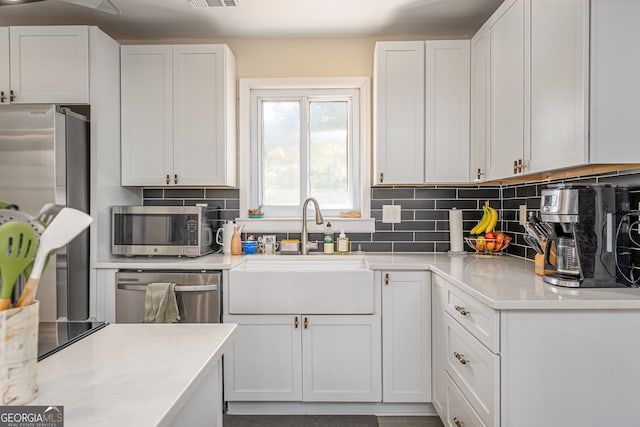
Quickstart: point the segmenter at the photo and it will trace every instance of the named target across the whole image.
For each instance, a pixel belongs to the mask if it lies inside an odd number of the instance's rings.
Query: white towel
[[[147,285],[145,296],[145,314],[143,323],[172,323],[177,322],[180,318],[174,289],[176,285],[172,283],[152,283]]]

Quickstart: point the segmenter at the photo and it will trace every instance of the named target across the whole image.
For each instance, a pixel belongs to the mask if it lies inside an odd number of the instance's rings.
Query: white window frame
[[[334,229],[350,232],[375,232],[375,221],[370,216],[371,154],[371,110],[370,89],[371,83],[368,77],[331,77],[327,78],[255,78],[239,79],[239,144],[238,148],[240,195],[240,216],[235,222],[245,225],[244,232],[299,232],[301,228],[301,213],[295,217],[279,218],[248,218],[248,209],[252,208],[251,203],[251,194],[252,184],[251,177],[252,159],[251,155],[252,139],[251,131],[252,127],[252,91],[257,90],[284,89],[355,89],[359,95],[358,101],[360,109],[358,129],[353,132],[359,134],[359,141],[354,140],[354,144],[358,144],[360,169],[359,188],[354,189],[359,198],[361,218],[343,218],[325,215],[325,222],[330,221]],[[323,231],[324,225],[317,225],[311,219],[308,223],[310,233]]]

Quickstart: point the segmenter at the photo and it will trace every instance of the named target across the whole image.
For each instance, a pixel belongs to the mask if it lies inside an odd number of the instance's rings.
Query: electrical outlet
[[[383,214],[382,223],[401,223],[401,205],[383,205]]]
[[[520,225],[524,225],[526,223],[527,219],[527,206],[525,205],[519,205],[519,223]]]

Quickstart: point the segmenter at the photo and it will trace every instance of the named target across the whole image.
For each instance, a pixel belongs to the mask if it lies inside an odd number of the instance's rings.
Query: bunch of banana
[[[487,205],[483,206],[484,212],[482,218],[478,223],[470,232],[471,235],[477,235],[485,233],[493,232],[497,224],[498,218],[498,211],[495,209]]]

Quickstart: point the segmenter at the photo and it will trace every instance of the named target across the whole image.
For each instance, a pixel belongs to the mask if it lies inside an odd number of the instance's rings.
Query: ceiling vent
[[[238,5],[238,0],[187,0],[190,7],[198,8],[215,7],[233,7]]]

